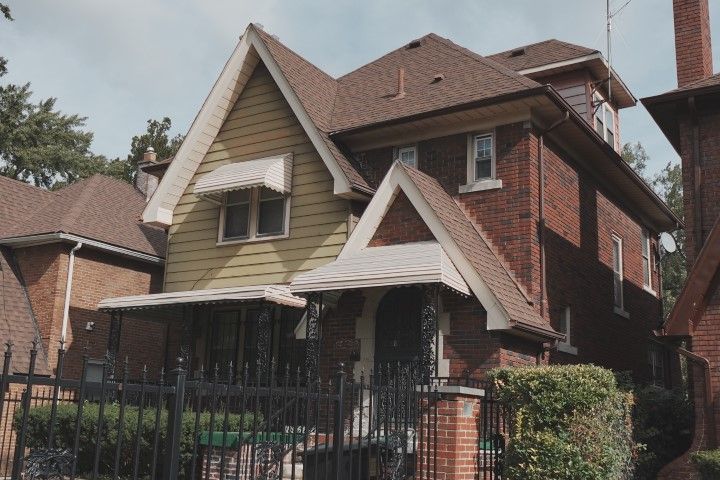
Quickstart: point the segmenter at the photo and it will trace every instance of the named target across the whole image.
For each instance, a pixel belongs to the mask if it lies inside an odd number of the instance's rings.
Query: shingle
[[[518,47],[502,52],[490,55],[487,58],[502,64],[515,71],[518,71],[570,60],[596,53],[599,51],[585,47],[553,39],[543,41],[528,45]]]

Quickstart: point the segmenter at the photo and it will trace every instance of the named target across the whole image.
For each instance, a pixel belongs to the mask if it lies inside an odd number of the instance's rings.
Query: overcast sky
[[[84,0],[4,0],[11,8],[15,22],[0,22],[0,53],[9,59],[9,72],[0,83],[31,83],[37,98],[57,97],[60,110],[87,116],[87,128],[95,133],[93,151],[111,157],[128,155],[131,136],[144,131],[146,119],[170,116],[175,132],[185,133],[248,22],[259,22],[280,40],[333,76],[341,75],[428,32],[435,32],[483,55],[546,39],[556,38],[605,51],[605,0],[478,0],[418,1],[332,0],[328,1],[232,0],[134,0],[112,1]],[[638,99],[676,87],[671,0],[632,0],[614,20],[613,65]],[[653,171],[678,158],[642,106],[621,111],[621,141],[640,141],[651,155]],[[712,10],[714,32],[719,32],[720,14]],[[613,10],[622,7],[628,0],[612,0]],[[715,49],[715,65],[720,65],[720,47]]]

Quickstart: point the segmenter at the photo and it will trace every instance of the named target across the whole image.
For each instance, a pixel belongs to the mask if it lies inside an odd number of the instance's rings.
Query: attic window
[[[521,48],[511,51],[510,56],[511,58],[516,57],[518,57],[526,54],[526,49],[524,48]]]
[[[409,43],[406,48],[409,49],[417,48],[421,46],[421,40],[419,39],[415,40],[414,40]]]

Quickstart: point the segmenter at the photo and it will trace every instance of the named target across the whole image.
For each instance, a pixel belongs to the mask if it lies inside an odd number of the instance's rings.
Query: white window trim
[[[611,146],[617,151],[618,139],[618,133],[616,125],[617,120],[615,111],[600,94],[596,92],[593,99],[593,103],[602,102],[598,111],[593,116],[593,125],[597,132],[597,122],[596,124],[597,114],[601,114],[603,125],[603,134],[601,135],[604,140],[609,143],[607,133],[609,129],[607,120],[608,115],[611,117],[612,123],[613,144]]]
[[[486,190],[502,188],[502,180],[497,179],[496,164],[496,135],[494,130],[489,131],[468,133],[467,140],[467,149],[466,184],[459,187],[459,193],[467,193]],[[491,158],[491,177],[475,180],[475,150],[476,144],[475,139],[482,136],[490,136],[492,141]]]
[[[648,229],[643,228],[642,232],[642,236],[643,246],[647,246],[647,255],[648,263],[647,268],[648,280],[648,284],[645,284],[643,274],[643,288],[646,292],[650,293],[655,296],[657,296],[657,292],[653,288],[653,279],[652,277],[654,269],[653,260],[654,260],[651,247],[652,247],[650,233]],[[641,254],[644,260],[645,257],[641,249]]]
[[[572,337],[571,333],[572,323],[572,312],[570,306],[566,306],[561,315],[561,322],[564,322],[565,326],[566,334],[565,340],[558,342],[558,351],[574,355],[578,355],[578,348],[572,345]]]
[[[631,317],[625,308],[624,283],[624,263],[623,240],[619,235],[613,233],[611,236],[612,238],[612,260],[613,282],[613,310],[615,314],[627,318]],[[614,291],[615,277],[616,273],[619,273],[620,283],[620,305],[615,305]],[[619,247],[618,251],[619,253],[619,272],[615,271],[614,243],[618,243]]]
[[[224,197],[220,209],[218,234],[216,246],[221,246],[245,243],[253,243],[288,238],[289,235],[291,196],[289,195],[285,196],[285,205],[283,233],[272,235],[257,235],[258,226],[259,198],[260,187],[253,187],[251,192],[249,218],[248,237],[224,239],[225,217],[226,205]]]
[[[408,165],[414,168],[418,168],[418,152],[417,145],[405,145],[407,146],[397,147],[397,154],[396,158],[401,161],[402,153],[412,151],[414,155],[414,165]]]

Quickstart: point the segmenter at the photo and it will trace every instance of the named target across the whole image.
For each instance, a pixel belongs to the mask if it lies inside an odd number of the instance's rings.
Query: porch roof
[[[292,153],[252,160],[233,163],[222,166],[202,176],[196,183],[194,189],[194,194],[216,203],[220,202],[222,193],[229,191],[262,186],[284,194],[290,193],[292,178]]]
[[[375,247],[368,247],[356,253],[349,254],[326,265],[297,276],[290,285],[290,291],[297,293],[358,288],[428,283],[441,283],[465,295],[471,295],[470,289],[439,243],[432,241]]]
[[[260,300],[264,300],[283,305],[300,308],[304,308],[306,303],[305,299],[292,294],[287,285],[255,285],[249,286],[163,293],[132,296],[109,298],[101,300],[98,305],[98,309],[102,311],[125,310],[130,310],[194,304],[209,304]]]

